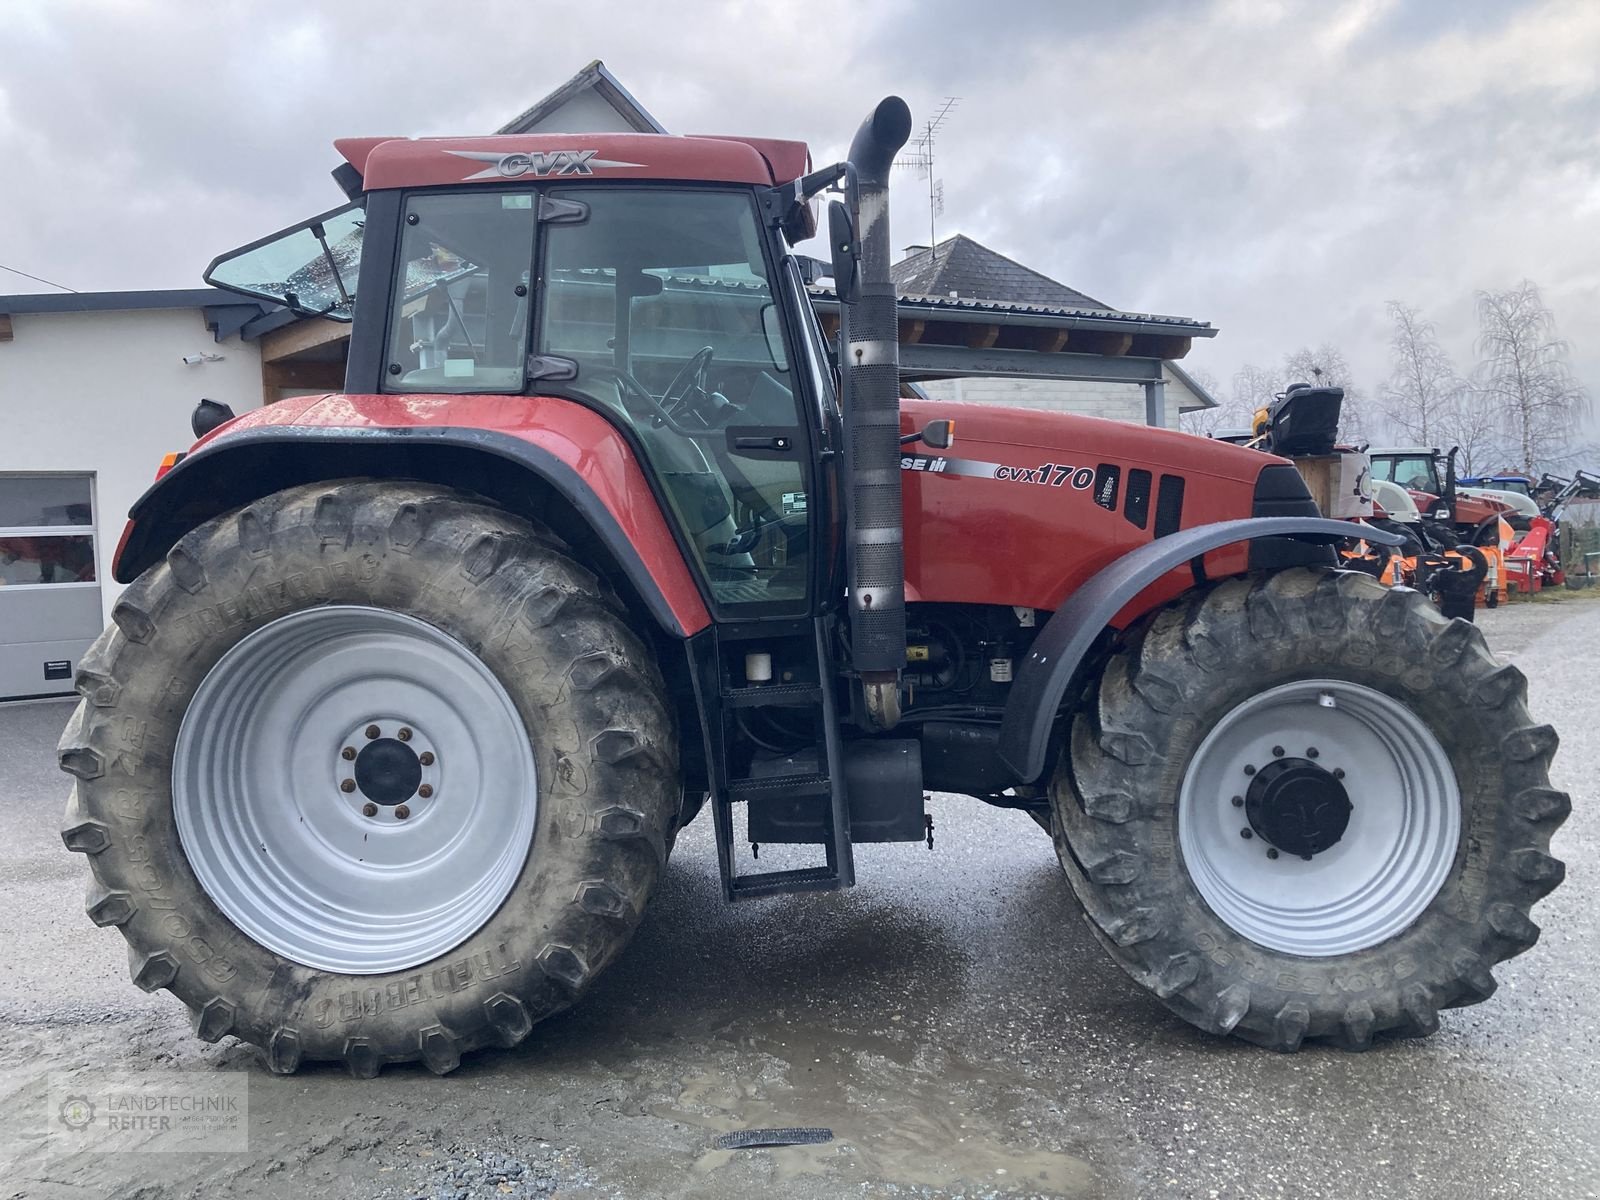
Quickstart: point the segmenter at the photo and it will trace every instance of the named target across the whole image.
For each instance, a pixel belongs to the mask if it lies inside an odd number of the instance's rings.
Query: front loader
[[[1290,462],[1244,448],[1087,417],[900,399],[886,178],[911,118],[893,97],[864,122],[845,162],[813,171],[803,144],[760,139],[613,134],[342,141],[349,204],[217,259],[210,282],[352,325],[344,393],[286,400],[238,417],[202,405],[193,448],[136,503],[117,555],[114,620],[77,670],[81,702],[59,748],[74,785],[63,837],[90,865],[89,917],[125,935],[135,984],[177,994],[202,1038],[252,1042],[274,1072],[337,1059],[360,1077],[412,1059],[443,1073],[481,1046],[510,1046],[583,995],[633,934],[683,825],[708,806],[728,901],[852,885],[858,842],[924,840],[928,788],[1028,812],[1049,830],[1092,930],[1133,980],[1198,1027],[1290,1051],[1314,1037],[1362,1048],[1380,1034],[1430,1032],[1441,1009],[1487,998],[1494,965],[1537,940],[1529,910],[1564,874],[1548,845],[1570,804],[1546,779],[1556,734],[1528,717],[1523,676],[1415,594],[1333,566],[1349,524],[1324,518]],[[792,247],[812,234],[823,195],[843,325],[837,347],[822,337]]]

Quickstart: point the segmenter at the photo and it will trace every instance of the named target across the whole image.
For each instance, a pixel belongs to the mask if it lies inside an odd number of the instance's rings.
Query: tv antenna
[[[894,162],[895,166],[917,168],[920,178],[927,180],[930,232],[930,254],[935,253],[937,245],[936,226],[937,219],[944,212],[944,194],[943,181],[935,174],[935,143],[937,135],[962,98],[955,96],[946,96],[937,111],[925,122],[920,134],[911,144],[908,152]]]

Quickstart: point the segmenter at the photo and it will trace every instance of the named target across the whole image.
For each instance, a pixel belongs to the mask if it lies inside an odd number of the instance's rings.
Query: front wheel
[[[1413,590],[1383,588],[1364,575],[1299,570],[1225,583],[1142,622],[1104,671],[1095,702],[1075,719],[1052,795],[1058,853],[1095,932],[1122,966],[1177,1014],[1207,1030],[1293,1051],[1309,1036],[1363,1049],[1377,1033],[1426,1034],[1437,1028],[1439,1009],[1482,1001],[1496,988],[1490,967],[1530,947],[1539,936],[1528,909],[1561,881],[1565,868],[1548,853],[1551,835],[1570,810],[1569,798],[1547,786],[1555,732],[1530,723],[1522,674],[1493,660],[1473,625],[1445,619]]]
[[[61,765],[76,778],[63,838],[90,859],[89,916],[125,934],[135,984],[174,991],[193,1011],[196,1033],[210,1041],[230,1034],[260,1046],[273,1070],[290,1071],[305,1059],[340,1059],[358,1076],[416,1058],[442,1073],[479,1045],[517,1043],[541,1019],[572,1003],[627,942],[662,869],[677,809],[676,745],[657,667],[603,585],[530,524],[456,493],[417,485],[356,482],[291,489],[209,522],[184,538],[116,603],[113,625],[85,657],[76,682],[83,699],[61,742]]]

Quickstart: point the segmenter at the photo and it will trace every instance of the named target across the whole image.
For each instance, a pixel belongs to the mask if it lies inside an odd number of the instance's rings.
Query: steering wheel
[[[707,344],[697,351],[676,374],[661,397],[660,405],[674,417],[679,418],[692,414],[700,417],[701,421],[709,427],[712,423],[709,412],[701,405],[709,398],[708,369],[714,355],[714,348]]]
[[[670,410],[630,373],[620,368],[607,366],[585,368],[605,372],[617,380],[620,401],[635,419],[651,420],[659,426],[664,426],[680,436],[692,438],[708,438],[713,434],[710,428],[695,429],[684,426],[676,419],[677,414]]]

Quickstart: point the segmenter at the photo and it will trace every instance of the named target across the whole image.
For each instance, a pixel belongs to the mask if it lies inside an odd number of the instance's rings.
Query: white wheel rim
[[[265,947],[302,965],[347,974],[377,974],[415,967],[450,951],[483,926],[513,890],[531,846],[537,806],[535,765],[525,726],[505,689],[476,655],[435,627],[398,613],[370,607],[330,606],[294,612],[254,631],[223,655],[197,688],[179,731],[172,775],[174,814],[182,847],[204,891],[243,932]]]
[[[1461,805],[1458,784],[1447,753],[1421,719],[1405,705],[1382,692],[1343,680],[1306,680],[1276,687],[1250,698],[1226,713],[1195,750],[1179,794],[1178,842],[1191,879],[1211,910],[1238,934],[1266,948],[1309,957],[1333,957],[1375,946],[1408,928],[1429,907],[1451,871],[1460,839]],[[1336,842],[1306,859],[1273,846],[1252,817],[1264,792],[1250,792],[1254,776],[1290,758],[1336,772],[1349,800],[1348,823]]]

